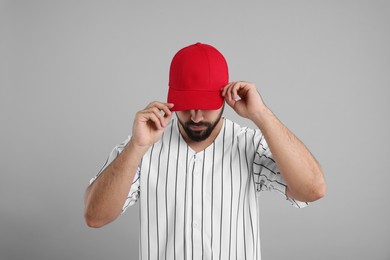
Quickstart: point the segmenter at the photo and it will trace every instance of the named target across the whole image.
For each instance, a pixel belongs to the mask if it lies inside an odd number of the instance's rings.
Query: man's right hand
[[[148,148],[160,139],[162,135],[165,128],[170,120],[172,116],[172,111],[169,110],[173,107],[173,103],[164,103],[155,101],[151,103],[144,109],[136,113],[133,126],[132,135],[130,142],[135,146],[139,148],[147,150]]]

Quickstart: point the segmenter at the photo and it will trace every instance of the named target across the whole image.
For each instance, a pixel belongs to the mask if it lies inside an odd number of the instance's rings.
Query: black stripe
[[[201,208],[202,212],[201,217],[201,233],[202,241],[201,239],[202,247],[202,255],[201,259],[203,259],[204,251],[204,240],[203,236],[204,230],[204,225],[203,220],[204,222],[203,216],[204,212],[203,208],[204,202],[204,182],[203,184],[204,178],[204,173],[205,157],[206,151],[204,151],[203,154],[202,175],[202,179],[201,196]]]
[[[260,163],[257,163],[255,162],[253,163],[259,166],[261,166],[265,168],[274,174],[280,174],[280,172],[276,172],[273,170]]]
[[[137,179],[132,182],[132,184],[136,183],[139,179],[140,177],[138,173]],[[139,172],[138,169],[139,169],[138,167],[137,172]],[[137,173],[136,172],[136,174],[137,174]]]
[[[183,237],[184,245],[184,257],[182,258],[186,259],[187,258],[186,253],[186,219],[187,219],[186,215],[187,211],[186,209],[187,193],[187,185],[188,167],[188,156],[189,148],[187,143],[186,161],[186,170],[185,183],[185,187],[184,194],[185,192],[184,201],[184,224],[183,233],[184,239]]]
[[[259,146],[260,144],[262,148],[265,152],[267,149],[263,146],[262,142],[261,142],[264,136],[265,135],[262,135],[259,142]]]
[[[191,177],[191,253],[192,255],[191,259],[194,259],[194,253],[193,236],[193,202],[193,197],[194,197],[193,193],[194,177],[194,171],[195,165],[196,153],[193,157],[193,165]]]
[[[142,244],[142,232],[139,232],[139,242],[140,240],[139,248],[139,252],[140,260],[142,260],[143,253]],[[139,223],[141,223],[142,215],[141,217],[142,211],[142,196],[139,196]],[[139,176],[140,178],[141,172],[143,161],[143,157],[142,157],[139,168],[140,169]]]
[[[271,157],[266,156],[268,155],[263,154],[259,155],[261,154],[257,151],[256,153],[260,156],[257,158],[261,159],[260,158],[264,157],[270,160],[274,163],[276,163],[274,159]]]
[[[224,159],[225,147],[224,149],[225,141],[226,123],[224,125],[223,135],[222,150],[221,175],[221,204],[220,221],[220,242],[219,259],[221,259],[222,239],[222,223],[223,205],[223,173]]]
[[[259,238],[259,225],[256,225],[256,235],[254,247],[255,258],[257,258],[258,252],[258,246],[257,246]],[[254,130],[253,132],[253,136],[252,141],[254,151],[253,154],[252,162],[256,161],[255,160],[256,154],[256,146],[255,142],[256,132],[258,131]],[[254,174],[253,166],[253,162],[252,164],[251,171],[250,173],[252,177],[254,191],[256,192],[256,185],[255,178],[253,172]],[[258,224],[258,221],[255,222]],[[257,208],[256,211],[257,213]]]
[[[148,259],[150,259],[150,209],[149,211],[150,203],[149,189],[150,171],[151,167],[152,157],[154,146],[154,144],[151,149],[149,161],[149,165],[147,181],[147,190],[146,194],[147,198],[147,211],[148,235]]]
[[[257,149],[255,142],[256,130],[254,130],[253,133],[252,142],[254,151],[253,149],[253,160],[254,162],[255,158],[257,150],[256,147]]]
[[[237,220],[236,229],[236,236],[238,236],[238,222],[239,208],[241,196],[242,180],[241,160],[241,156],[239,146],[239,141],[237,136],[237,145],[239,161],[240,177],[240,186],[238,204],[237,213],[237,217],[236,222]],[[243,227],[243,234],[245,259],[246,259],[246,247],[245,230],[245,226],[244,226]],[[238,241],[236,239],[236,259],[239,259],[237,253],[238,255],[238,248],[237,243]],[[244,204],[242,204],[243,218],[243,226],[244,224],[245,223],[244,212]]]
[[[268,176],[262,173],[258,175],[261,176],[262,176],[266,178],[267,180],[267,181],[271,182],[275,182],[285,187],[286,187],[286,184],[283,183],[278,181],[279,180],[272,180],[268,178]],[[262,185],[262,184],[261,180],[260,182],[256,182],[256,184],[258,184]],[[264,185],[268,188],[267,185],[263,184]]]
[[[234,127],[232,127],[232,142],[230,150],[230,168],[231,186],[231,191],[230,210],[230,220],[229,241],[229,257],[228,259],[230,260],[231,252],[231,243],[232,235],[231,237],[232,225],[232,220],[233,202],[233,173],[232,164],[234,141]]]
[[[245,183],[244,195],[243,200],[243,227],[244,241],[244,245],[245,259],[247,258],[246,251],[247,251],[246,244],[246,231],[245,227],[246,221],[245,215],[246,211],[246,205],[245,203],[247,195],[248,175],[247,177],[247,181]],[[246,157],[246,131],[245,133],[245,146],[244,151]],[[240,164],[241,166],[241,161]]]
[[[168,190],[168,175],[169,169],[170,155],[171,141],[172,137],[173,125],[171,125],[170,137],[169,140],[168,151],[167,166],[166,173],[165,192],[165,196],[166,214],[166,231],[165,256],[165,260],[167,257],[168,239],[169,224],[168,219],[168,194],[167,196]]]
[[[178,166],[180,151],[180,133],[178,136],[178,145],[177,154],[176,167],[175,184],[175,198],[174,215],[174,245],[173,243],[174,249],[174,260],[176,259],[176,218],[177,210],[176,212],[177,206],[177,186],[178,170]]]
[[[247,177],[247,182],[246,189],[248,189],[250,190],[250,180],[254,177],[252,173],[251,175],[250,172],[248,158],[248,149],[247,145],[248,141],[247,137],[248,131],[246,131],[245,136],[245,158],[247,169],[247,173],[249,174]],[[252,213],[250,200],[248,204],[249,208],[249,214],[251,227],[252,235],[252,244],[253,246],[255,245],[255,241],[253,227]],[[245,192],[245,193],[247,197],[250,193],[250,191],[247,192]],[[255,247],[252,249],[255,250]]]
[[[299,204],[294,200],[296,199],[290,199],[298,206],[296,207],[300,208]]]
[[[259,152],[258,153],[259,147],[261,144],[261,143],[263,136],[260,130],[258,130],[260,133],[261,134],[260,139],[255,149],[255,153],[256,152],[254,156],[255,157],[253,161],[254,163],[256,160],[256,154],[258,154],[259,155],[259,159],[261,159],[262,155],[261,156]],[[260,182],[260,176],[257,176],[257,181]],[[265,156],[264,152],[264,148],[262,146],[263,150],[263,153],[266,158],[267,158],[269,157]],[[256,188],[257,192],[258,191],[262,190],[260,188]]]
[[[162,142],[158,158],[157,178],[156,183],[156,191],[155,195],[156,209],[156,222],[157,240],[157,255],[159,258],[159,251],[160,253],[159,244],[160,239],[159,236],[159,223],[158,204],[159,206],[158,199],[158,189],[160,173],[161,155],[164,145],[163,139],[164,141],[164,135],[161,140],[162,140]]]
[[[211,243],[211,249],[213,246],[213,197],[214,191],[213,187],[214,177],[214,171],[215,153],[215,142],[213,142],[213,153],[212,170],[212,174],[211,191],[211,235],[210,239]],[[211,253],[211,259],[213,259],[213,250]]]

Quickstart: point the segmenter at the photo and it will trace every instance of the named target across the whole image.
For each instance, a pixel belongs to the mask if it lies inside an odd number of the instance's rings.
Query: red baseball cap
[[[171,111],[192,110],[217,110],[222,106],[224,101],[220,89],[228,84],[228,65],[223,55],[215,48],[207,44],[197,43],[183,48],[176,53],[172,60],[170,67],[169,80],[168,103],[175,103]]]

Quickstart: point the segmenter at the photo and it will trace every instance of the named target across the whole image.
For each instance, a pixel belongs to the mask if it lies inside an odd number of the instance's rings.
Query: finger
[[[173,109],[171,108],[175,105],[172,103],[165,103],[165,105],[162,110],[163,110],[165,115],[170,116],[172,115],[172,111],[169,109]]]
[[[153,108],[149,108],[148,111],[154,114],[160,121],[162,126],[165,127],[164,113],[163,110],[161,110],[156,107],[151,107]]]
[[[237,89],[239,89],[241,85],[241,82],[234,82],[229,88],[227,93],[229,100],[236,100],[237,96]]]
[[[234,87],[235,83],[236,82],[231,82],[233,83],[229,84],[227,88],[226,87],[225,98],[227,100],[232,100],[231,89]]]
[[[236,85],[235,83],[231,90],[231,93],[232,99],[236,100],[238,96],[238,92],[241,88],[242,86],[241,82],[237,82]]]
[[[225,99],[227,104],[232,108],[234,109],[235,104],[237,101],[233,99],[229,99],[226,97]]]
[[[165,127],[171,119],[173,114],[171,113],[170,115],[166,115],[168,114],[164,115]]]
[[[152,102],[145,108],[149,108],[156,107],[160,110],[161,110],[166,114],[170,115],[173,112],[170,109],[175,105],[172,103],[164,103],[156,101]]]
[[[156,108],[147,108],[149,109],[145,109],[139,112],[137,117],[138,117],[140,121],[147,123],[149,121],[153,121],[159,129],[160,129],[165,126],[164,125],[165,123],[162,115],[160,111]]]
[[[224,87],[221,89],[222,93],[221,94],[224,98],[226,94],[226,93],[231,85],[234,83],[232,82],[229,83]]]
[[[149,120],[147,121],[152,121],[158,130],[159,130],[163,129],[163,125],[162,127],[160,119],[154,114],[155,113],[150,112],[145,115],[146,120],[147,119]]]

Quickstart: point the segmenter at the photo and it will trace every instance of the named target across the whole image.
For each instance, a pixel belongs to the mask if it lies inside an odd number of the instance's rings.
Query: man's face
[[[177,111],[176,114],[180,124],[187,135],[192,141],[199,142],[204,140],[208,138],[211,134],[217,125],[221,118],[224,107],[224,104],[220,109],[216,110],[195,110]]]

